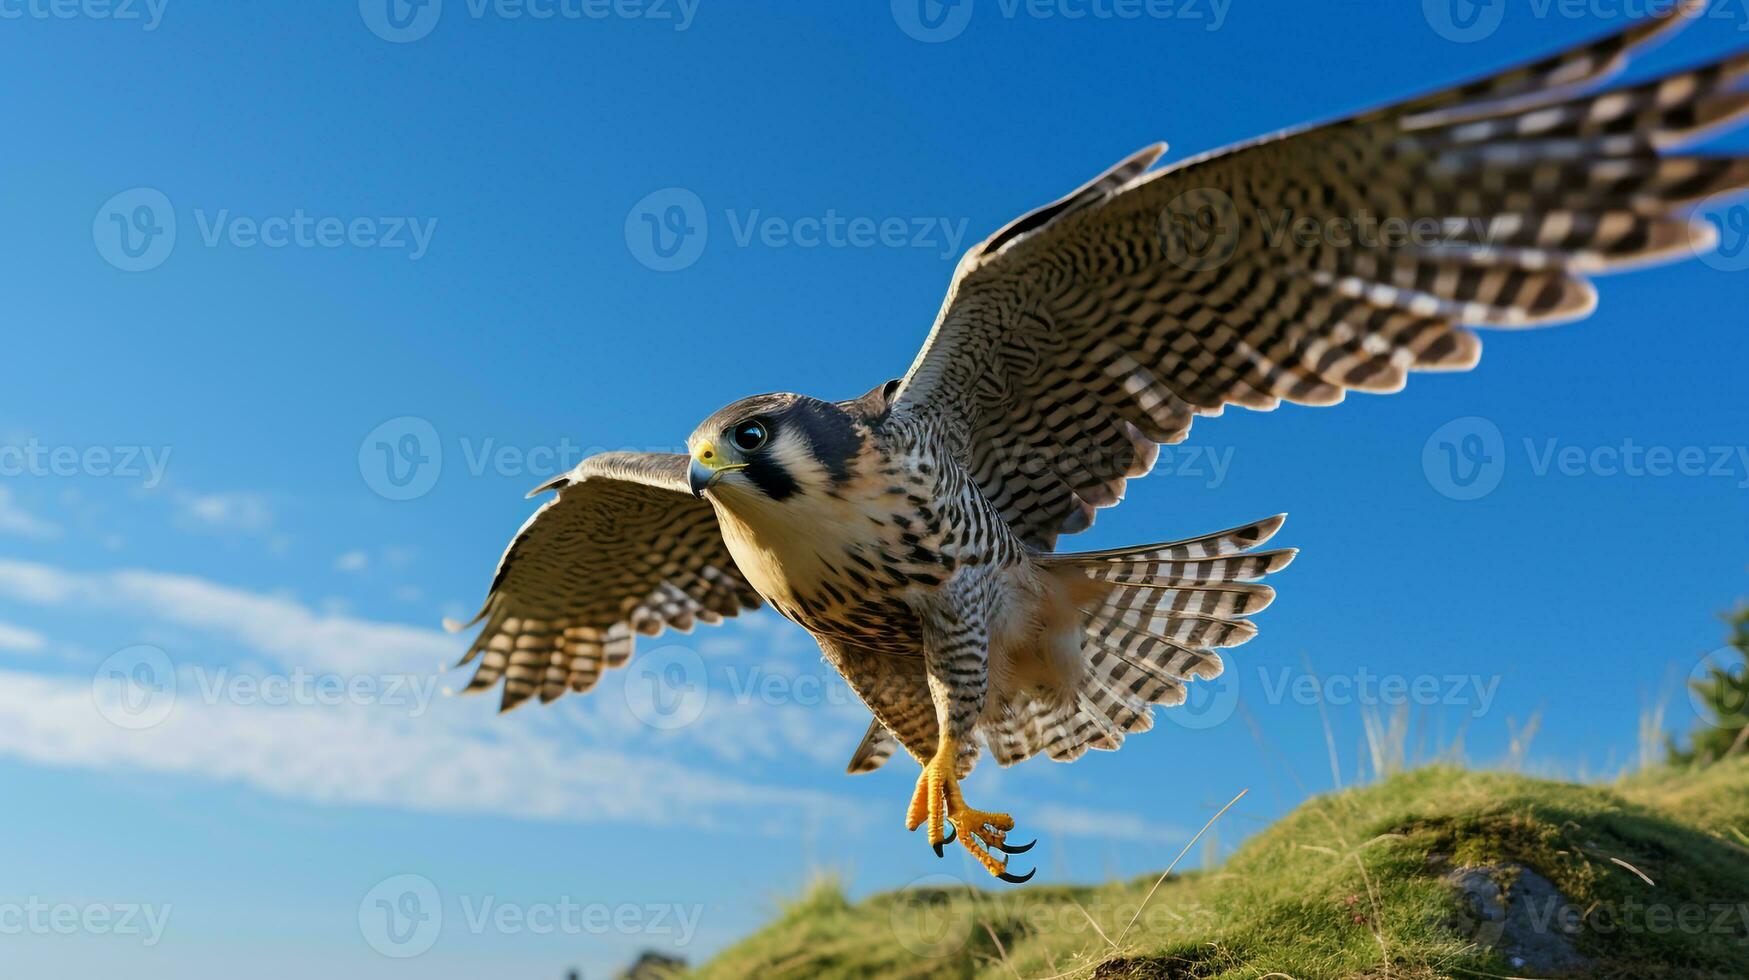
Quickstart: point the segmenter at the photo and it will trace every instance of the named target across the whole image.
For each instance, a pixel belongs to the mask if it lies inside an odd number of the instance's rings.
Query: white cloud
[[[61,534],[61,528],[55,524],[31,514],[18,504],[9,488],[0,486],[0,533],[41,540],[53,539]]]
[[[1179,844],[1190,839],[1191,833],[1175,825],[1156,823],[1134,814],[1096,810],[1058,804],[1041,804],[1026,809],[1029,823],[1049,832],[1067,836],[1165,844]]]
[[[131,569],[108,573],[71,573],[38,563],[0,560],[0,596],[42,605],[108,609],[212,633],[247,650],[266,655],[282,665],[345,673],[429,672],[454,659],[458,653],[455,639],[437,630],[367,620],[339,614],[322,614],[290,598],[254,593],[191,576]]]
[[[0,650],[16,652],[34,652],[42,650],[46,644],[46,638],[41,634],[34,631],[0,622]]]
[[[840,821],[857,819],[850,805],[827,794],[757,785],[683,767],[661,759],[570,746],[506,719],[470,720],[479,713],[450,700],[417,719],[404,712],[361,705],[271,707],[206,699],[196,685],[182,681],[167,719],[141,731],[116,727],[98,710],[89,681],[0,671],[0,753],[43,765],[176,774],[244,784],[272,795],[314,803],[382,806],[418,810],[482,813],[574,822],[629,821],[665,825],[754,827],[769,834],[789,831],[798,810]]]
[[[69,601],[88,585],[80,576],[62,572],[46,565],[0,559],[0,594],[24,602],[41,605],[58,605]]]
[[[186,528],[224,533],[254,535],[266,533],[273,526],[273,513],[265,497],[258,494],[239,492],[196,494],[182,491],[176,498],[179,523]]]
[[[369,565],[369,558],[365,552],[358,550],[353,550],[344,553],[336,559],[335,568],[340,571],[347,572],[356,572],[364,570]]]
[[[721,774],[725,767],[692,768],[659,753],[715,745],[717,760],[765,757],[829,759],[835,771],[862,733],[860,723],[805,701],[778,704],[715,696],[698,722],[678,732],[657,732],[633,718],[623,694],[623,670],[588,698],[566,697],[561,710],[530,708],[505,717],[492,712],[494,697],[439,699],[425,713],[379,703],[272,704],[213,695],[210,680],[222,667],[169,650],[180,666],[178,692],[170,718],[141,732],[117,728],[96,709],[90,679],[0,672],[0,753],[44,764],[103,770],[140,769],[245,783],[267,793],[319,803],[362,804],[586,821],[603,820],[766,827],[763,815],[815,811],[839,822],[859,820],[854,807],[832,794],[768,786]],[[169,625],[218,638],[243,657],[232,675],[256,671],[263,659],[277,672],[305,671],[348,678],[409,676],[414,683],[429,682],[440,665],[453,662],[463,644],[441,631],[320,612],[287,596],[258,594],[191,576],[141,570],[81,574],[38,563],[0,560],[0,597],[56,609],[93,610],[139,618],[154,629]],[[759,643],[769,625],[754,619],[752,638]],[[809,720],[837,733],[824,740]]]

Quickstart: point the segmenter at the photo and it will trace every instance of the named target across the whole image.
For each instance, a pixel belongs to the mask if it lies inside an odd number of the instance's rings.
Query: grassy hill
[[[1260,978],[1609,977],[1632,978],[1746,978],[1749,968],[1749,758],[1698,770],[1662,769],[1603,787],[1436,766],[1399,775],[1375,785],[1312,799],[1247,843],[1221,867],[1168,877],[1144,907],[1156,876],[1095,886],[981,890],[943,877],[941,888],[914,888],[850,904],[834,884],[823,884],[787,908],[777,921],[698,968],[702,978]]]

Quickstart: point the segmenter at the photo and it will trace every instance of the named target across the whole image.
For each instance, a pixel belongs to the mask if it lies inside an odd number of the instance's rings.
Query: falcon
[[[480,659],[469,691],[503,685],[502,708],[586,690],[633,654],[634,638],[711,623],[766,604],[805,629],[874,716],[848,770],[871,772],[901,747],[922,766],[904,821],[936,850],[956,839],[994,876],[1024,882],[1007,868],[1012,817],[971,807],[959,786],[986,749],[1004,767],[1040,754],[1064,762],[1151,728],[1153,708],[1182,704],[1187,684],[1222,672],[1221,650],[1247,642],[1275,592],[1260,580],[1290,563],[1293,550],[1262,550],[1284,518],[1169,542],[1081,553],[1056,552],[1058,536],[1082,531],[1203,414],[1341,402],[1346,392],[1395,393],[1411,371],[1462,371],[1477,364],[1481,342],[1465,325],[1516,328],[1584,317],[1597,302],[1587,275],[1705,252],[1716,238],[1712,225],[1687,215],[1703,199],[1749,187],[1749,157],[1676,152],[1749,114],[1749,52],[1642,83],[1605,87],[1632,56],[1704,11],[1687,2],[1600,41],[1453,89],[1157,168],[1162,145],[1138,152],[1066,197],[1011,222],[962,258],[928,339],[905,375],[846,402],[788,393],[747,397],[707,417],[687,439],[689,454],[602,452],[535,492],[558,491],[523,526],[500,561],[463,664]]]

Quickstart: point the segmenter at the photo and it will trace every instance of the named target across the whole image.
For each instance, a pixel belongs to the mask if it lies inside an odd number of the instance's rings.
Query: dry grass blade
[[[1086,919],[1088,923],[1102,939],[1113,949],[1117,949],[1117,944],[1111,940],[1102,928],[1085,908],[1078,902],[1071,902],[1074,906]]]
[[[1391,961],[1388,944],[1382,930],[1380,919],[1378,893],[1370,876],[1367,872],[1358,850],[1353,856],[1367,891],[1371,914],[1368,924],[1380,947],[1383,964],[1387,977],[1390,973]]]
[[[1248,788],[1242,790],[1219,811],[1190,839],[1168,867],[1159,877],[1143,899],[1134,915],[1119,936],[1117,942],[1121,943],[1164,881],[1202,835],[1233,806],[1248,793]]]
[[[1648,876],[1637,868],[1622,859],[1615,857],[1609,857],[1610,861],[1628,870],[1640,878],[1649,886],[1656,887],[1655,882]]]
[[[1309,655],[1302,651],[1302,658],[1307,674],[1314,680],[1313,688],[1317,695],[1317,706],[1325,739],[1334,788],[1340,791],[1343,787],[1338,754],[1335,743],[1334,733],[1323,694],[1323,686],[1312,666]]]
[[[999,955],[1001,964],[1007,968],[1008,972],[1018,979],[1019,975],[1009,960],[1007,952],[997,933],[988,922],[979,922],[991,939]]]

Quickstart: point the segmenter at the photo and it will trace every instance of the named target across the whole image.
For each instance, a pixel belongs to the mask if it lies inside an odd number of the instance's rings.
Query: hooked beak
[[[729,462],[721,453],[717,452],[710,441],[700,442],[692,456],[688,472],[689,487],[694,496],[702,499],[706,490],[716,483],[727,473],[743,469],[749,464]]]

